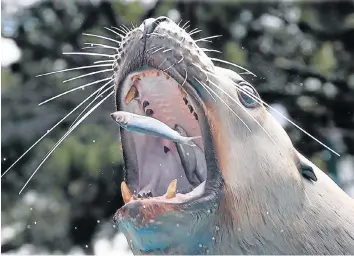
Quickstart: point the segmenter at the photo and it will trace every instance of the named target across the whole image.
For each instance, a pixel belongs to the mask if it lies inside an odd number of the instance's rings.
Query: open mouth
[[[172,203],[183,203],[199,197],[204,193],[207,176],[207,167],[202,137],[193,140],[196,146],[192,146],[176,142],[157,136],[129,131],[121,128],[121,139],[123,150],[123,155],[126,167],[126,176],[121,188],[125,204],[129,204],[139,200]],[[124,111],[156,118],[178,132],[183,136],[188,137],[202,136],[202,127],[201,122],[206,118],[203,111],[196,99],[187,94],[182,85],[178,83],[166,73],[157,69],[145,68],[126,77],[119,91],[118,109]]]

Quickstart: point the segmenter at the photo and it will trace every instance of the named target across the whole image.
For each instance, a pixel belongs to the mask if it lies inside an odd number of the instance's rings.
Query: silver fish
[[[138,132],[164,138],[175,142],[185,144],[191,146],[196,146],[192,140],[199,138],[202,136],[189,137],[185,137],[162,122],[157,119],[151,117],[139,115],[133,113],[122,111],[117,111],[111,114],[112,119],[118,123],[121,127],[127,130],[134,132]]]

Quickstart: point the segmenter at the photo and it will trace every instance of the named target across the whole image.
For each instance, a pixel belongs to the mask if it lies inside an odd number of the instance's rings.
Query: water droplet
[[[183,176],[184,175],[181,175],[181,179]]]
[[[77,227],[75,227],[75,230],[77,230]]]
[[[215,228],[218,232],[219,228],[217,225]]]
[[[202,247],[202,244],[199,244],[199,247]]]
[[[143,208],[145,209],[146,207],[144,204]]]
[[[88,245],[85,245],[86,248],[88,248]]]
[[[177,222],[176,226],[179,227],[179,224]]]
[[[132,240],[130,240],[130,243],[132,243]]]
[[[238,231],[241,231],[241,228],[238,228]]]
[[[188,152],[185,154],[189,156],[189,152]]]
[[[95,140],[93,140],[93,143],[95,143]]]
[[[100,220],[97,220],[97,223],[100,223]]]
[[[35,226],[37,223],[35,220],[34,222]]]
[[[266,214],[269,215],[269,212],[267,210]]]
[[[212,240],[215,240],[215,237],[212,237]]]
[[[3,161],[6,161],[6,158],[3,158]]]
[[[283,230],[281,230],[281,233],[283,233]]]
[[[113,228],[116,228],[116,225],[113,225]]]
[[[207,212],[210,213],[211,212],[208,208]]]
[[[160,165],[161,166],[162,166],[161,162]]]
[[[84,91],[85,89],[83,86],[82,90]]]
[[[93,47],[93,44],[91,44],[91,47]]]
[[[30,229],[31,227],[31,225],[27,225],[27,228]]]
[[[31,212],[33,209],[34,208],[30,208]]]

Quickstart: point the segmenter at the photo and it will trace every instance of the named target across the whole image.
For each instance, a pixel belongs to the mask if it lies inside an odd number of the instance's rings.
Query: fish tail
[[[193,147],[197,145],[192,141],[199,138],[201,138],[201,136],[195,136],[193,137],[188,137],[187,143],[186,144],[190,146],[194,146]]]

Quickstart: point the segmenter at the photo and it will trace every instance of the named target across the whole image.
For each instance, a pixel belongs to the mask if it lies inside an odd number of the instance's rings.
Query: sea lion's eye
[[[241,82],[239,86],[240,87],[238,90],[238,95],[241,102],[245,107],[250,108],[255,108],[257,105],[258,107],[258,101],[259,97],[258,94],[253,87],[248,84],[244,82]]]

